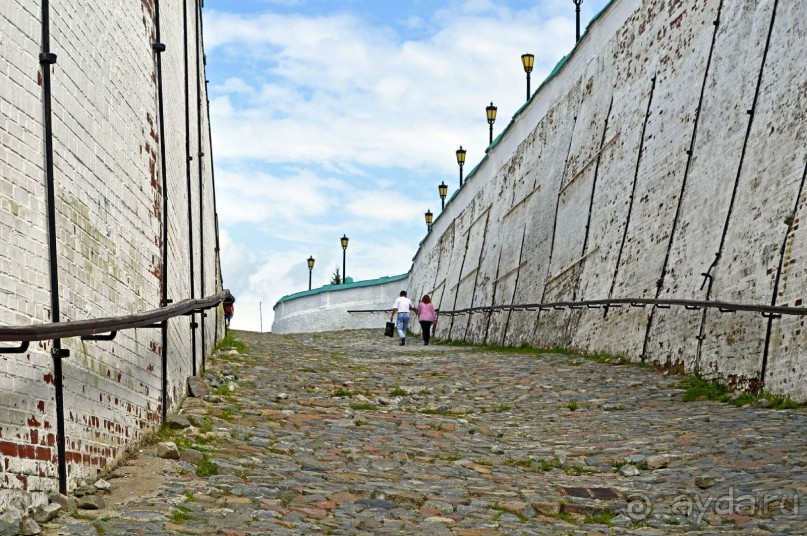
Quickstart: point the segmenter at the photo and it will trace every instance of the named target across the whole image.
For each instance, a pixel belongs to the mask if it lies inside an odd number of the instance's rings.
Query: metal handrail
[[[763,305],[755,304],[746,304],[718,301],[676,299],[619,298],[610,299],[573,301],[564,301],[541,303],[503,305],[493,306],[481,306],[452,310],[437,310],[441,315],[452,316],[481,312],[494,312],[528,310],[572,309],[591,308],[618,308],[626,305],[636,307],[654,306],[660,308],[668,308],[672,306],[682,306],[689,310],[708,309],[718,309],[722,312],[757,312],[765,316],[779,316],[784,315],[807,316],[807,308],[801,307]],[[372,313],[389,312],[391,309],[378,309],[374,310],[348,310],[347,313]]]
[[[214,295],[199,299],[188,299],[163,307],[140,313],[125,316],[111,317],[22,326],[0,326],[0,341],[11,342],[27,342],[81,336],[92,336],[127,329],[147,327],[175,317],[189,314],[214,307],[223,302],[230,292],[225,290]]]

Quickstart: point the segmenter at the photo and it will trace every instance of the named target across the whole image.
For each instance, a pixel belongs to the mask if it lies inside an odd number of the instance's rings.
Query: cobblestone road
[[[248,349],[243,355],[217,355],[208,362],[209,372],[234,374],[232,394],[186,400],[182,411],[200,426],[185,430],[185,437],[219,467],[219,475],[197,477],[190,461],[169,462],[160,488],[94,520],[63,518],[53,534],[289,534],[439,534],[468,535],[573,534],[807,534],[807,412],[803,409],[778,411],[708,402],[684,403],[675,378],[643,367],[607,365],[573,355],[526,354],[411,342],[403,348],[374,330],[286,336],[237,332]]]

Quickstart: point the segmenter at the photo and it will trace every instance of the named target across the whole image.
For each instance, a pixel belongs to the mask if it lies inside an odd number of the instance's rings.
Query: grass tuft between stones
[[[202,461],[199,462],[196,469],[195,474],[200,477],[203,478],[211,476],[218,475],[220,470],[219,465],[209,460],[206,454]]]
[[[236,339],[232,331],[228,331],[224,338],[215,346],[215,350],[219,350],[225,348],[232,348],[236,350],[241,354],[245,353],[247,348],[245,344],[240,341]]]
[[[182,506],[177,506],[172,510],[171,517],[171,521],[177,524],[181,524],[191,519],[191,511],[189,508]]]
[[[697,401],[720,401],[739,407],[757,404],[764,400],[766,407],[776,410],[796,409],[805,405],[796,402],[789,397],[780,395],[775,395],[764,391],[760,393],[738,392],[715,380],[709,380],[697,373],[683,377],[679,383],[678,387],[684,390],[684,401],[688,402]]]

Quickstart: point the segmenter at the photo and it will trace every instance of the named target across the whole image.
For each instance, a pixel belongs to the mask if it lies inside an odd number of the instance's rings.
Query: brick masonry
[[[807,165],[807,74],[802,65],[807,54],[807,6],[804,2],[724,0],[615,0],[593,24],[558,74],[546,82],[510,125],[438,218],[415,257],[409,285],[413,296],[429,292],[442,310],[477,306],[611,298],[656,298],[705,299],[771,305],[802,306],[807,283],[803,261],[807,248],[800,224],[807,197],[803,187]],[[804,317],[772,319],[764,377],[763,368],[769,320],[758,314],[647,308],[596,310],[517,311],[459,316],[439,324],[436,336],[499,344],[565,345],[586,352],[609,352],[702,374],[742,387],[760,387],[807,402]]]
[[[156,38],[154,0],[87,2],[52,0],[50,4],[51,51],[59,58],[51,68],[52,85],[58,269],[61,321],[125,315],[159,308],[161,295],[163,215],[156,57],[151,47]],[[0,322],[4,325],[42,324],[51,321],[44,143],[42,74],[38,58],[41,48],[41,2],[7,0],[0,14]],[[163,74],[168,201],[168,297],[176,301],[190,297],[188,195],[191,203],[196,298],[222,290],[216,240],[212,168],[203,67],[196,68],[204,51],[196,48],[197,1],[160,1]],[[158,328],[121,331],[113,342],[82,342],[78,337],[62,340],[72,355],[63,361],[64,374],[68,484],[70,489],[82,480],[90,481],[161,424],[161,337]],[[57,489],[55,404],[50,341],[32,344],[27,354],[1,354],[0,363],[0,509],[12,503],[25,507],[47,501],[47,493]],[[189,316],[168,321],[168,377],[169,411],[184,398],[193,363]],[[186,185],[184,42],[183,5],[187,5],[190,116],[191,192]],[[206,316],[204,346],[207,354],[223,332],[221,311]],[[196,329],[198,367],[201,363],[201,330]],[[201,157],[196,125],[201,122]],[[200,270],[205,272],[205,288],[200,288]],[[202,90],[197,94],[197,76]]]

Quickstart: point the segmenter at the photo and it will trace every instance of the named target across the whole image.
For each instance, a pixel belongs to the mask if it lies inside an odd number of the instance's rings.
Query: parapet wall
[[[272,332],[277,334],[333,331],[337,330],[378,328],[380,335],[389,316],[383,312],[367,313],[347,313],[353,310],[389,310],[402,290],[406,290],[408,286],[408,274],[340,285],[331,285],[283,297],[274,306],[275,317],[272,326]]]
[[[46,159],[43,69],[50,69],[52,90],[53,160],[55,192],[56,277],[61,321],[121,316],[161,307],[162,275],[167,268],[167,296],[171,301],[209,296],[221,291],[201,30],[199,1],[111,0],[92,2],[7,0],[0,11],[0,324],[8,326],[50,323],[52,317],[46,186]],[[112,342],[63,339],[62,344],[71,354],[62,360],[68,489],[82,480],[92,480],[161,423],[161,361],[163,346],[160,328],[120,331]],[[54,379],[51,341],[42,341],[22,354],[2,354],[0,361],[0,510],[11,504],[26,507],[47,502],[47,493],[58,489]],[[168,410],[175,409],[186,393],[186,381],[223,333],[222,315],[213,309],[203,318],[197,315],[169,320],[166,349]],[[160,11],[165,121],[161,140],[158,93],[156,6]],[[168,258],[163,259],[164,201],[167,194]],[[57,54],[54,65],[39,65],[42,50]],[[166,190],[163,186],[161,141],[165,144]],[[49,51],[43,48],[44,25],[51,35]],[[43,24],[42,5],[49,5],[50,25]],[[192,318],[201,325],[191,330]],[[193,287],[188,272],[194,268]]]
[[[520,111],[434,223],[415,258],[411,276],[412,295],[431,294],[439,309],[616,298],[690,299],[801,307],[806,287],[807,228],[799,226],[807,198],[804,188],[807,158],[807,3],[770,0],[615,0],[596,19],[569,58]],[[586,352],[606,352],[700,373],[743,387],[759,387],[807,401],[804,316],[765,317],[757,313],[734,313],[711,309],[625,307],[604,309],[490,312],[458,316],[438,324],[437,337],[507,345],[566,346]]]

